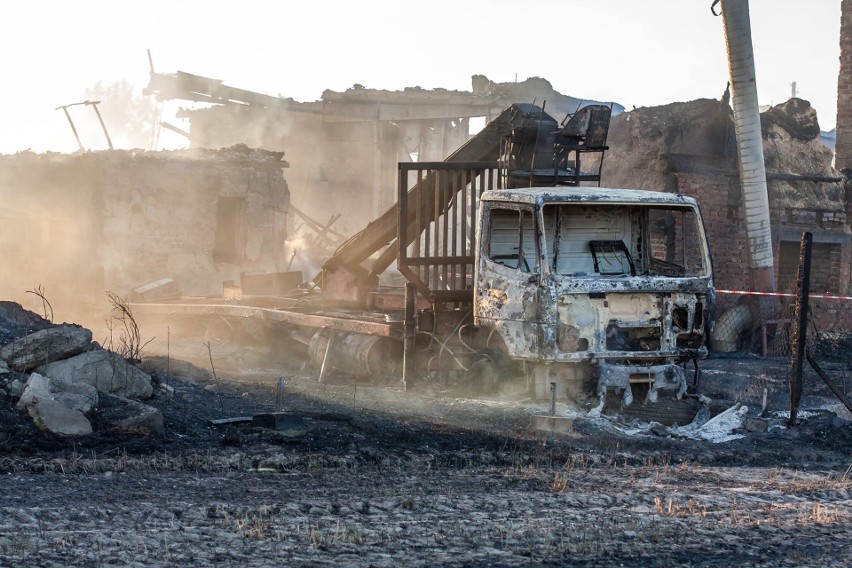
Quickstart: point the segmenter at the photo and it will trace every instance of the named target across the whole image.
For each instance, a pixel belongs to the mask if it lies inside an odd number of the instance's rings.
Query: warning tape
[[[726,290],[718,290],[714,291],[718,294],[747,295],[781,297],[796,297],[796,294],[790,293],[780,293],[758,292],[748,291]],[[809,298],[841,300],[852,300],[852,296],[841,296],[821,294],[809,294]]]

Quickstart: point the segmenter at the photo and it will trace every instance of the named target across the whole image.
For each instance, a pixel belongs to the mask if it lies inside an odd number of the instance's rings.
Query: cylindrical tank
[[[323,362],[332,333],[336,334],[329,355],[328,364],[336,371],[355,375],[361,378],[374,379],[385,377],[401,376],[403,353],[403,346],[401,341],[387,337],[323,329],[314,333],[309,345],[309,355],[312,362],[319,367]]]

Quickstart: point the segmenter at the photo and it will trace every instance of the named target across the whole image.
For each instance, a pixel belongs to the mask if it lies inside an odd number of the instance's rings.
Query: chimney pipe
[[[771,236],[768,194],[764,162],[763,145],[756,86],[756,77],[750,27],[749,5],[748,0],[721,0],[721,7],[728,54],[731,88],[731,94],[738,150],[738,162],[746,220],[748,243],[748,260],[753,291],[775,292],[774,262]]]

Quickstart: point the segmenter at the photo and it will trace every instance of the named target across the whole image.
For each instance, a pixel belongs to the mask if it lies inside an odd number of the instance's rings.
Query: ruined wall
[[[162,278],[173,278],[186,295],[221,295],[223,280],[239,280],[241,271],[282,271],[289,191],[281,169],[280,154],[237,147],[218,151],[145,152],[115,151],[68,155],[23,153],[0,157],[0,263],[4,267],[0,290],[4,297],[29,302],[23,291],[43,285],[59,314],[80,313],[83,317],[103,306],[105,289],[125,296],[133,287]]]
[[[840,67],[838,79],[838,90],[836,154],[836,169],[841,170],[852,170],[852,0],[842,0],[841,7],[840,52]]]
[[[717,288],[742,290],[749,287],[746,234],[740,186],[734,158],[734,135],[728,106],[715,100],[699,100],[637,110],[613,118],[608,143],[611,149],[604,162],[602,185],[608,187],[629,187],[681,193],[696,198],[701,205],[713,259]],[[792,290],[798,258],[798,243],[802,231],[813,231],[816,253],[810,289],[818,293],[848,294],[852,288],[852,253],[847,198],[843,183],[829,180],[840,176],[831,166],[831,151],[820,144],[816,114],[806,101],[793,99],[764,113],[762,119],[777,279],[780,291]]]

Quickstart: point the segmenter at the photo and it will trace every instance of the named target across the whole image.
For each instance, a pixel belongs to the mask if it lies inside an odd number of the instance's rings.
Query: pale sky
[[[227,85],[308,101],[319,99],[324,89],[344,90],[357,82],[369,88],[396,90],[415,85],[470,90],[470,75],[482,73],[498,83],[535,76],[547,78],[559,92],[573,96],[618,102],[630,108],[721,96],[728,77],[721,19],[710,15],[711,0],[434,0],[416,3],[403,0],[219,1],[137,0],[17,1],[0,4],[0,75],[3,84],[0,111],[0,154],[29,149],[36,151],[73,151],[78,148],[64,116],[57,106],[83,100],[84,90],[100,80],[108,83],[129,80],[140,93],[148,78],[147,49],[151,49],[157,72],[169,73],[180,70],[224,80]],[[777,104],[790,97],[790,83],[796,80],[800,95],[816,108],[823,131],[835,125],[841,0],[750,0],[760,104]],[[181,103],[166,104],[163,119],[179,125],[173,114]],[[74,115],[80,123],[97,120],[88,110]],[[181,144],[179,136],[169,134],[160,145]],[[86,140],[87,147],[102,149],[103,140]]]

